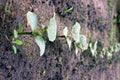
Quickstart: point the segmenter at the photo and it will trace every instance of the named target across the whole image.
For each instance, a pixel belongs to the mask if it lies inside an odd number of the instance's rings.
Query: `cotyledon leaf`
[[[22,45],[24,43],[20,40],[15,40],[15,43],[18,45]]]
[[[45,40],[41,37],[40,36],[36,36],[35,38],[35,42],[36,42],[40,49],[40,56],[42,56],[43,55],[45,51],[45,45],[46,47],[45,43],[46,44]]]
[[[97,52],[97,45],[98,41],[94,41],[96,42],[93,44],[91,43],[89,44],[90,50],[92,54],[92,56],[95,56],[96,58]]]
[[[55,12],[53,16],[50,20],[48,26],[47,32],[49,40],[49,41],[53,42],[56,38],[57,30],[57,26],[55,18]]]
[[[66,38],[68,33],[68,28],[66,26],[63,30],[63,34]]]
[[[18,38],[18,32],[14,29],[13,33],[14,37],[14,38]]]
[[[86,36],[82,35],[80,35],[80,47],[83,51],[87,49],[88,49],[88,44],[86,38]]]
[[[68,36],[67,37],[68,32],[68,28],[66,26],[63,30],[63,35],[65,36],[67,43],[67,44],[70,50],[71,47],[71,44],[72,42]]]
[[[28,11],[27,14],[26,18],[27,16],[27,21],[30,26],[32,31],[36,30],[38,26],[38,19],[36,14],[32,12]]]
[[[75,47],[75,54],[77,55],[79,50],[78,47]]]
[[[12,47],[14,52],[15,55],[17,53],[17,49],[16,46],[13,45]]]
[[[66,40],[69,48],[70,50],[72,42],[67,36],[66,38]]]
[[[80,34],[79,36],[80,32],[80,29],[81,27],[79,23],[77,21],[72,28],[72,32],[73,38],[75,41],[76,42],[77,42],[78,44],[79,40]]]

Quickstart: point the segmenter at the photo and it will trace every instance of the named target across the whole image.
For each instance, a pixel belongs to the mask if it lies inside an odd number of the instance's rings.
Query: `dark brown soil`
[[[105,58],[94,58],[91,56],[89,51],[84,52],[77,55],[75,55],[75,52],[73,48],[70,52],[67,46],[60,43],[60,42],[64,40],[58,39],[53,43],[48,41],[47,40],[47,45],[45,53],[41,58],[39,55],[39,50],[37,46],[34,41],[33,37],[27,35],[19,37],[24,43],[29,43],[29,45],[27,46],[17,46],[18,50],[18,54],[14,54],[11,45],[7,40],[5,36],[7,35],[10,38],[12,38],[12,32],[14,28],[17,30],[19,22],[23,27],[25,32],[26,31],[31,31],[29,26],[28,28],[26,18],[26,14],[29,10],[34,12],[38,15],[39,21],[39,27],[42,28],[42,26],[47,26],[48,23],[54,12],[56,13],[56,19],[58,26],[58,35],[62,35],[62,31],[65,26],[66,26],[70,29],[77,20],[80,23],[82,28],[81,33],[82,34],[86,35],[88,39],[88,42],[93,42],[99,39],[99,43],[104,43],[106,49],[111,43],[110,42],[110,29],[112,25],[111,20],[117,10],[118,5],[120,1],[116,2],[113,2],[113,9],[110,11],[108,11],[107,0],[0,0],[0,80],[120,80],[120,64],[117,62],[120,62],[120,53],[115,53],[112,60],[108,60]],[[60,11],[63,10],[70,8],[71,7],[73,7],[73,12],[71,13],[66,13],[63,15],[60,14]],[[11,13],[5,13],[4,8],[5,10],[5,6],[11,10]],[[116,32],[119,33],[119,31]],[[118,33],[117,36],[119,36]],[[100,44],[99,47],[101,47]]]

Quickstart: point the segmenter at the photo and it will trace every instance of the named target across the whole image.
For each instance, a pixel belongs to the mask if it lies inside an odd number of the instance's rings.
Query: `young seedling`
[[[114,52],[115,53],[117,52],[120,51],[120,43],[116,43],[114,46],[110,46],[107,52],[107,59],[111,59]]]
[[[89,44],[90,50],[92,54],[92,56],[97,57],[97,45],[98,41],[97,41],[93,44],[91,43]]]
[[[110,60],[111,59],[113,54],[108,51],[107,52],[107,59]]]
[[[8,37],[7,35],[6,38],[12,45],[13,50],[16,55],[17,51],[16,45],[22,46],[21,45],[24,43],[22,41],[18,39],[18,35],[19,36],[17,31],[14,29],[13,32],[13,37],[11,41]]]
[[[73,7],[71,7],[62,11],[59,11],[59,14],[64,17],[67,13],[69,14],[73,12]]]
[[[23,32],[23,28],[21,24],[19,22],[18,25],[17,31],[18,33],[22,33]]]
[[[38,27],[38,19],[36,14],[32,12],[29,11],[27,14],[27,20],[29,25],[30,25],[32,32],[31,33],[33,36],[37,45],[39,46],[40,50],[40,56],[42,56],[44,54],[45,50],[45,44],[46,42],[43,37],[42,32],[44,30],[39,30]]]
[[[63,31],[63,35],[65,36],[66,41],[69,48],[70,49],[71,49],[71,45],[72,41],[70,39],[68,35],[68,28],[66,26]]]
[[[18,38],[18,36],[23,35],[32,35],[34,38],[36,43],[40,49],[40,56],[42,56],[44,54],[45,50],[46,42],[43,37],[43,32],[46,31],[47,31],[48,35],[49,41],[53,42],[56,38],[57,30],[57,25],[55,19],[55,12],[54,15],[50,20],[49,24],[48,24],[47,28],[41,29],[39,29],[38,24],[38,19],[36,14],[32,12],[28,11],[27,16],[26,14],[28,24],[30,25],[32,31],[30,32],[23,32],[23,29],[19,23],[18,28],[17,30],[14,29],[13,33],[13,37],[12,42],[6,35],[7,40],[10,41],[13,46],[12,47],[15,54],[17,53],[17,50],[16,45],[21,45],[24,43],[20,40],[16,38]]]
[[[103,47],[99,54],[102,59],[106,53],[105,49]]]
[[[32,34],[35,39],[35,41],[39,47],[40,49],[40,56],[42,56],[44,54],[45,50],[46,42],[43,37],[43,32],[46,31],[47,31],[47,33],[49,41],[54,42],[54,41],[56,38],[57,30],[57,26],[55,18],[55,12],[54,14],[52,18],[51,18],[49,23],[47,27],[47,28],[42,29],[38,29],[38,22],[37,15],[34,13],[29,11],[27,14],[27,17],[28,25],[29,23],[32,31]]]
[[[7,5],[4,10],[6,12],[4,13],[9,13],[10,15],[11,11],[11,10],[7,8]]]
[[[71,49],[71,45],[72,41],[70,39],[68,35],[68,29],[66,26],[63,31],[63,36],[56,36],[57,34],[57,24],[55,18],[55,12],[52,18],[50,20],[48,26],[43,29],[39,29],[38,24],[38,19],[36,14],[32,12],[28,11],[27,15],[26,18],[27,16],[27,21],[31,28],[31,32],[23,32],[23,29],[19,23],[18,27],[19,26],[17,30],[14,29],[13,33],[13,37],[11,41],[6,35],[7,40],[10,42],[11,42],[13,50],[16,55],[17,51],[16,45],[22,45],[23,43],[22,41],[18,39],[18,36],[23,35],[32,35],[34,37],[35,41],[38,46],[40,50],[40,56],[42,56],[44,54],[46,45],[46,42],[43,37],[43,32],[45,32],[46,30],[49,41],[54,42],[56,38],[57,37],[61,37],[66,39],[67,44],[69,48],[70,49]],[[88,45],[86,36],[84,35],[80,35],[80,29],[81,27],[79,23],[77,21],[73,26],[71,31],[73,38],[74,41],[73,41],[75,48],[75,53],[77,54],[79,50],[80,49],[81,49],[83,53],[83,51],[88,49]],[[109,49],[111,50],[105,51],[104,47],[102,50],[100,54],[104,54],[104,56],[106,52],[109,59],[110,57],[111,59],[112,54],[110,53],[117,52],[120,50],[120,43],[119,43],[114,46]],[[97,55],[97,41],[93,44],[91,43],[89,44],[90,50],[93,56],[96,57]],[[66,10],[66,12],[68,12],[72,10],[71,8],[70,10]]]
[[[80,35],[80,44],[78,46],[81,50],[82,48],[82,52],[83,51],[88,49],[88,45],[87,41],[86,36],[82,35]]]
[[[80,35],[80,29],[81,27],[79,23],[77,21],[73,27],[72,26],[72,31],[71,31],[73,36],[75,48],[76,50],[75,49],[76,55],[78,53],[78,49],[81,49],[83,51],[88,49],[88,44],[87,43],[86,36],[82,35]]]

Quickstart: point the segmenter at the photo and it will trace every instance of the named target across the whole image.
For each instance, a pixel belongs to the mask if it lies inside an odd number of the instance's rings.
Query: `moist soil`
[[[113,19],[114,14],[118,11],[117,7],[118,7],[120,2],[119,0],[115,2],[112,1],[113,6],[111,10],[108,10],[108,0],[0,0],[0,80],[120,80],[120,64],[117,62],[120,62],[120,52],[114,54],[113,58],[111,60],[107,60],[106,57],[102,58],[98,57],[96,58],[92,57],[90,51],[80,52],[76,56],[75,51],[73,47],[71,51],[70,52],[66,44],[61,43],[65,40],[63,39],[59,39],[57,38],[54,43],[52,42],[46,41],[46,48],[45,53],[43,56],[39,56],[39,51],[38,47],[34,41],[33,37],[28,35],[21,36],[18,38],[24,42],[24,43],[28,43],[28,45],[17,46],[17,54],[14,54],[10,43],[6,38],[6,34],[11,40],[12,38],[13,29],[17,29],[19,23],[23,27],[24,31],[31,31],[30,27],[27,24],[26,18],[26,14],[28,11],[32,11],[37,14],[39,21],[39,26],[40,28],[44,28],[48,23],[54,12],[56,13],[56,19],[58,27],[58,30],[57,35],[62,35],[62,31],[65,26],[67,26],[69,30],[70,30],[73,25],[76,21],[80,23],[81,25],[81,32],[79,33],[86,35],[87,39],[87,42],[94,42],[99,39],[99,43],[98,46],[100,49],[102,42],[106,48],[113,43],[110,42],[110,30],[113,25],[117,32],[114,35],[114,39],[118,40],[119,42],[119,30],[117,31],[119,25],[114,25],[112,24],[111,19]],[[59,12],[72,7],[74,12],[70,13],[64,13],[62,14]],[[4,9],[5,9],[6,6],[11,11],[10,13],[6,13]]]

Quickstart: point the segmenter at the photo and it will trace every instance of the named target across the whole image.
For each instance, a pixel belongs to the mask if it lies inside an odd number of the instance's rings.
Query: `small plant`
[[[45,45],[46,41],[44,39],[42,34],[43,32],[43,30],[38,30],[38,20],[36,14],[29,11],[27,14],[27,20],[29,25],[30,25],[32,32],[32,34],[34,38],[37,45],[39,46],[40,50],[40,55],[41,57],[44,53],[45,49]]]
[[[11,10],[6,7],[5,6],[5,10],[4,8],[5,13],[11,13]]]
[[[12,45],[13,50],[16,55],[17,51],[16,45],[22,46],[21,45],[24,43],[22,41],[18,39],[18,33],[14,28],[13,33],[13,37],[11,41],[8,37],[7,35],[6,38]]]
[[[27,18],[28,24],[29,22],[32,30],[32,33],[35,39],[36,44],[37,43],[39,47],[41,52],[40,53],[41,55],[39,56],[42,56],[45,50],[45,41],[42,36],[43,36],[42,34],[43,30],[47,31],[47,33],[49,41],[54,42],[54,41],[56,38],[57,30],[57,26],[55,18],[55,12],[54,15],[50,20],[49,24],[48,24],[47,28],[46,28],[42,30],[41,30],[37,28],[37,24],[38,24],[37,22],[37,18],[35,14],[31,12],[28,12],[27,14]],[[77,50],[78,48],[82,49],[82,51],[86,50],[88,46],[86,39],[87,38],[83,35],[79,35],[80,27],[80,25],[77,21],[74,26],[72,28],[72,33],[76,48],[76,53],[77,55]],[[63,36],[66,40],[69,48],[70,50],[71,46],[72,41],[70,39],[68,35],[68,30],[66,26],[65,29],[63,31],[63,35],[65,36]],[[37,32],[36,29],[38,29]]]
[[[63,31],[63,35],[64,35],[68,45],[69,49],[71,49],[71,45],[72,41],[70,39],[68,35],[68,28],[66,26]]]
[[[102,59],[104,56],[105,56],[106,52],[104,48],[103,47],[99,54]]]
[[[120,43],[116,43],[112,46],[110,46],[107,52],[107,59],[111,59],[113,54],[114,53],[118,53],[116,52],[120,51]]]
[[[29,11],[27,14],[27,21],[31,28],[31,32],[23,32],[23,27],[22,29],[20,24],[18,25],[18,29],[13,31],[13,37],[11,41],[6,35],[7,40],[11,42],[13,50],[15,54],[17,53],[17,49],[16,46],[18,45],[22,45],[23,43],[22,41],[18,39],[18,36],[23,35],[31,35],[35,38],[34,39],[40,50],[40,56],[42,56],[44,54],[46,45],[46,40],[44,38],[43,34],[46,30],[49,41],[54,42],[56,38],[56,37],[60,37],[65,38],[66,41],[69,48],[70,50],[72,45],[72,42],[75,47],[75,53],[78,54],[79,48],[82,52],[88,49],[88,45],[86,36],[85,35],[81,35],[80,32],[81,27],[79,23],[77,22],[74,24],[71,31],[72,37],[69,36],[68,33],[68,29],[66,26],[63,30],[63,36],[57,36],[57,24],[55,18],[55,12],[52,18],[50,20],[48,26],[42,29],[39,29],[38,25],[38,21],[37,16],[35,13]],[[101,57],[106,54],[109,60],[112,56],[112,53],[117,52],[120,50],[120,43],[116,43],[115,46],[111,46],[108,50],[107,52],[104,48],[99,52],[99,53]],[[91,52],[94,57],[97,57],[98,53],[97,49],[97,45],[98,41],[97,40],[94,44],[90,43],[89,46]],[[70,38],[73,38],[73,42],[72,39]]]
[[[96,57],[97,55],[97,45],[98,41],[97,41],[93,44],[91,43],[89,44],[90,50],[92,54],[92,56]]]
[[[43,70],[40,74],[41,76],[45,76],[46,74],[46,70]]]
[[[44,38],[43,37],[43,32],[46,31],[47,31],[48,35],[49,41],[53,42],[56,38],[57,31],[57,27],[55,19],[55,12],[54,15],[50,20],[49,24],[48,24],[47,28],[41,29],[40,30],[38,26],[38,22],[37,15],[34,13],[29,11],[29,13],[28,11],[26,18],[27,16],[27,21],[31,28],[32,32],[22,32],[23,28],[22,29],[20,24],[19,23],[18,33],[15,29],[14,32],[14,36],[12,40],[12,43],[14,43],[18,45],[22,45],[23,44],[22,41],[21,41],[17,39],[18,37],[18,35],[32,35],[34,38],[36,43],[40,49],[40,56],[42,56],[44,54],[45,50],[46,42]],[[17,47],[16,49],[15,45],[13,45],[13,49],[15,54],[17,53]],[[7,38],[9,41],[8,37]]]
[[[69,14],[73,12],[73,7],[71,7],[62,11],[59,11],[59,14],[64,17],[66,14]]]
[[[46,41],[43,37],[43,32],[45,32],[46,30],[48,37],[49,41],[54,42],[56,38],[57,32],[57,26],[55,18],[55,12],[52,18],[50,20],[48,26],[43,29],[39,29],[38,25],[38,21],[37,16],[35,13],[29,11],[29,13],[28,11],[26,18],[27,16],[27,21],[31,28],[32,32],[22,32],[23,29],[22,29],[20,24],[19,23],[18,33],[15,29],[14,32],[14,37],[12,41],[12,43],[14,43],[18,45],[22,45],[23,44],[22,41],[21,41],[17,39],[18,37],[18,35],[32,35],[34,37],[35,41],[38,46],[40,50],[40,56],[42,56],[44,54],[46,45]],[[86,40],[86,36],[78,34],[80,33],[80,28],[81,28],[79,23],[77,21],[73,27],[72,26],[72,30],[71,32],[73,36],[74,42],[73,40],[76,50],[76,54],[78,53],[78,49],[81,49],[83,51],[87,49],[88,47],[87,41]],[[70,50],[72,42],[70,39],[68,35],[68,30],[66,26],[64,30],[63,31],[63,35],[65,36],[61,36],[65,38],[69,48]],[[13,47],[14,53],[17,53],[17,49],[13,44]],[[60,35],[59,37],[61,37]]]
[[[79,23],[77,21],[73,27],[72,26],[72,31],[71,31],[73,36],[75,48],[76,48],[76,55],[78,52],[78,48],[82,50],[82,51],[87,50],[88,46],[86,39],[86,36],[82,35],[80,35],[80,29],[81,27]]]
[[[119,51],[120,51],[120,43],[116,43],[112,46],[110,46],[106,51],[106,48],[105,50],[103,46],[102,49],[98,51],[97,48],[98,40],[97,42],[96,40],[94,44],[90,43],[89,46],[89,48],[92,54],[92,56],[96,58],[98,56],[100,56],[102,58],[106,56],[106,57],[108,60],[112,59],[113,53],[115,53]]]

